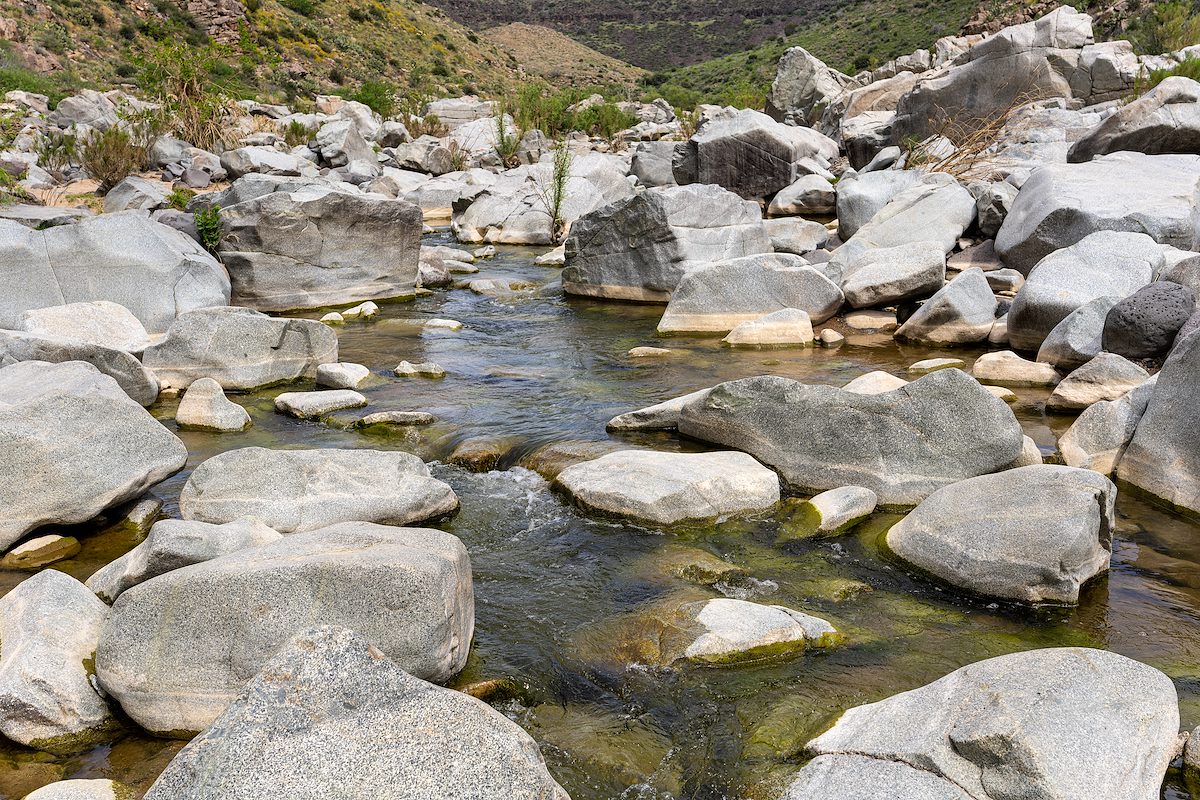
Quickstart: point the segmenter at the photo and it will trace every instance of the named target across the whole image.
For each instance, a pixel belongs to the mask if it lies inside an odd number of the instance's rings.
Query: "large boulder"
[[[997,301],[982,270],[971,268],[962,272],[919,307],[894,334],[896,338],[930,345],[948,345],[977,343],[986,340],[995,322]]]
[[[312,624],[342,625],[357,631],[415,676],[442,683],[465,665],[475,622],[470,561],[463,543],[452,535],[432,529],[400,528],[355,522],[292,535],[281,540],[164,573],[120,594],[102,631],[96,654],[96,678],[132,719],[151,732],[172,735],[202,731],[214,721],[283,643]]]
[[[104,374],[112,377],[129,397],[142,406],[151,406],[159,396],[159,380],[133,355],[127,352],[68,338],[38,335],[0,329],[0,366],[29,360],[56,363],[79,361],[91,364]]]
[[[68,753],[86,749],[116,726],[108,706],[89,682],[88,665],[94,656],[99,635],[109,609],[75,579],[57,570],[46,570],[24,580],[0,600],[0,731],[11,741],[44,750]]]
[[[516,724],[478,699],[419,680],[375,648],[373,640],[345,628],[323,627],[303,631],[279,650],[211,726],[175,756],[146,795],[146,800],[206,800],[213,798],[320,800],[336,796],[377,800],[433,800],[437,798],[472,798],[476,800],[570,800],[550,775],[534,741]]]
[[[1141,97],[1119,109],[1071,147],[1068,156],[1069,162],[1087,162],[1096,156],[1122,151],[1132,151],[1150,154],[1177,153],[1200,153],[1200,82],[1181,76],[1167,78]]]
[[[600,208],[576,221],[566,242],[566,265],[561,276],[565,293],[610,299],[667,302],[684,274],[698,266],[773,251],[757,205],[717,186],[695,185],[650,190]]]
[[[853,78],[830,68],[823,62],[801,47],[793,47],[786,51],[778,65],[776,74],[767,98],[767,113],[776,119],[792,125],[809,125],[819,119],[823,110],[849,88],[858,86]]]
[[[1029,603],[1073,604],[1078,601],[1081,584],[1109,568],[1115,519],[1116,487],[1105,477],[1093,471],[1053,465],[1035,465],[968,479],[937,490],[887,532],[887,543],[892,552],[909,564],[971,593]]]
[[[145,540],[128,552],[91,575],[85,585],[103,601],[111,604],[124,592],[158,575],[245,549],[275,542],[282,538],[281,534],[255,520],[238,520],[221,525],[192,521],[165,519],[154,524]]]
[[[1116,153],[1082,164],[1047,164],[1036,170],[1022,186],[996,238],[996,251],[1007,265],[1026,274],[1049,253],[1071,246],[1097,231],[1120,231],[1146,234],[1159,243],[1193,251],[1198,245],[1197,194],[1200,190],[1200,155],[1146,155],[1138,153]]]
[[[813,322],[820,323],[832,317],[842,304],[842,292],[827,278],[798,256],[777,253],[744,257],[716,263],[691,270],[682,276],[658,325],[659,333],[708,332],[728,332],[741,323],[756,319],[770,313],[790,308],[805,311]]]
[[[1059,440],[1058,445],[1063,460],[1068,466],[1090,469],[1105,475],[1112,475],[1133,436],[1153,393],[1158,376],[1150,379],[1116,399],[1097,402],[1085,409]]]
[[[780,495],[778,477],[743,452],[689,453],[669,453],[644,450],[623,450],[568,467],[557,476],[556,485],[582,507],[612,516],[665,525],[689,521],[709,521],[770,510],[778,503]]]
[[[220,524],[251,517],[282,533],[305,531],[345,521],[363,521],[402,525],[434,519],[457,511],[459,501],[450,486],[431,477],[428,467],[417,456],[397,451],[319,449],[313,450],[275,450],[253,447],[222,452],[197,466],[181,492],[179,503],[182,518]]]
[[[883,505],[914,505],[944,485],[1004,468],[1019,456],[1023,442],[1020,427],[1008,406],[959,370],[946,368],[890,392],[867,396],[824,385],[808,385],[782,377],[762,376],[723,383],[685,405],[677,425],[682,435],[744,450],[777,471],[788,488],[799,493],[813,494],[851,484],[873,490]]]
[[[413,204],[376,195],[354,194],[320,184],[291,190],[277,191],[221,208],[225,231],[219,247],[220,257],[230,272],[234,304],[266,311],[306,308],[411,295],[416,283],[423,218],[420,208]]]
[[[317,173],[315,165],[301,157],[266,146],[249,146],[229,150],[223,153],[220,158],[221,167],[225,169],[230,179],[235,180],[247,174],[259,174],[279,176],[298,176]]]
[[[149,335],[139,319],[123,306],[109,301],[99,300],[32,309],[22,314],[18,327],[25,332],[42,336],[62,337],[137,354],[143,352],[150,342]]]
[[[909,136],[919,139],[938,133],[945,125],[982,126],[1034,98],[1048,97],[1078,99],[1085,105],[1118,96],[1132,87],[1139,66],[1128,42],[1095,45],[1090,17],[1064,5],[1037,20],[1004,29],[978,43],[945,67],[923,76],[912,91],[899,100],[895,130],[898,142]]]
[[[1158,375],[1157,384],[1131,441],[1120,461],[1117,472],[1118,478],[1174,506],[1193,512],[1200,512],[1200,415],[1195,399],[1200,388],[1200,332],[1195,330],[1180,337]]]
[[[1038,350],[1037,361],[1049,363],[1062,370],[1072,370],[1088,362],[1103,350],[1103,328],[1108,312],[1121,299],[1113,296],[1103,296],[1090,301],[1077,308],[1065,317],[1047,334]]]
[[[1115,400],[1145,382],[1150,377],[1146,370],[1114,352],[1102,352],[1085,364],[1073,371],[1057,385],[1045,404],[1048,411],[1081,411],[1098,402]]]
[[[900,301],[917,299],[931,295],[942,289],[945,282],[946,260],[942,245],[934,241],[917,241],[900,245],[879,247],[863,250],[850,261],[842,262],[841,271],[843,275],[841,289],[848,304],[855,309],[892,305]],[[845,244],[838,252],[849,246]]]
[[[1170,281],[1154,281],[1116,303],[1109,311],[1104,321],[1102,341],[1103,349],[1132,359],[1143,359],[1164,356],[1169,352],[1179,332],[1195,311],[1196,297],[1192,289]]]
[[[1153,275],[1163,264],[1162,250],[1148,235],[1137,233],[1125,233],[1103,230],[1086,237],[1070,246],[1047,255],[1033,269],[1014,299],[1009,313],[1008,326],[1010,344],[1017,350],[1038,350],[1053,330],[1073,312],[1099,298],[1110,297],[1125,298],[1150,282]]]
[[[166,385],[182,390],[201,377],[213,379],[225,389],[246,390],[279,382],[314,376],[318,365],[337,362],[337,336],[328,326],[313,320],[274,318],[250,309],[235,307],[213,307],[184,314],[173,324],[164,340],[146,350],[142,361]]]
[[[914,170],[883,170],[855,175],[848,175],[838,182],[836,189],[837,201],[838,234],[843,241],[848,241],[895,197],[906,190],[925,182],[937,183],[945,180],[936,173],[930,175]]]
[[[814,129],[783,124],[758,111],[744,110],[733,116],[706,124],[676,153],[674,177],[679,184],[716,184],[748,199],[767,197],[792,184],[802,175],[823,169],[840,153],[837,144]]]
[[[196,308],[229,304],[230,282],[224,268],[196,242],[179,231],[153,221],[138,212],[122,212],[83,219],[76,223],[35,231],[12,221],[0,220],[0,279],[6,287],[0,294],[0,328],[19,329],[24,311],[66,304],[102,300],[121,304],[134,314],[151,334],[165,331],[179,314]]]
[[[462,125],[482,118],[494,116],[496,104],[492,101],[484,100],[472,95],[465,95],[458,98],[442,98],[429,102],[424,109],[424,116],[431,116],[451,131]]]
[[[1011,800],[1018,797],[1147,800],[1158,797],[1165,772],[1176,751],[1179,722],[1177,693],[1170,679],[1160,671],[1112,652],[1085,648],[1051,648],[1001,656],[968,665],[928,685],[845,712],[832,728],[806,745],[816,758],[800,772],[784,800],[840,800],[887,797],[891,800]]]
[[[28,361],[0,368],[0,439],[6,443],[0,450],[0,547],[6,548],[41,525],[84,523],[105,509],[143,495],[147,489],[184,468],[188,453],[182,442],[125,394],[116,382],[87,363],[73,361],[59,364]]]

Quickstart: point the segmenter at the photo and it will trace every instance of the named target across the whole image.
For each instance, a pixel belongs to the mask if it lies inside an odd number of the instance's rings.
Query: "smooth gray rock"
[[[221,525],[192,521],[165,519],[154,524],[145,540],[128,552],[99,570],[87,579],[85,585],[105,603],[112,604],[123,592],[162,574],[249,548],[272,543],[283,538],[281,534],[254,520],[238,520]]]
[[[275,397],[274,404],[276,411],[302,419],[318,419],[340,410],[366,406],[368,401],[362,394],[348,389],[337,389],[308,392],[285,392]]]
[[[1146,155],[1138,153],[1120,153],[1104,156],[1083,164],[1048,164],[1037,169],[1023,185],[996,239],[996,250],[1007,266],[1026,274],[1048,254],[1068,247],[1099,231],[1120,231],[1147,234],[1156,242],[1192,251],[1197,245],[1196,193],[1200,190],[1200,155]]]
[[[908,381],[884,371],[877,370],[860,376],[850,381],[843,386],[843,390],[861,394],[879,394],[897,389],[908,384]],[[961,361],[956,365],[961,366]]]
[[[104,212],[107,214],[129,210],[152,211],[166,206],[168,190],[166,184],[146,179],[139,176],[130,176],[121,181],[104,196]]]
[[[478,699],[418,680],[374,647],[370,639],[344,628],[325,627],[302,631],[272,656],[221,716],[175,757],[146,795],[146,800],[207,800],[215,797],[260,800],[280,796],[298,800],[323,800],[335,796],[389,800],[445,800],[452,798],[483,800],[570,800],[567,794],[551,777],[533,739],[511,720]]]
[[[681,651],[677,660],[724,663],[741,658],[751,657],[767,648],[777,651],[783,646],[801,650],[807,647],[826,647],[836,643],[838,633],[828,621],[784,606],[769,605],[731,598],[716,598],[709,600],[684,604],[676,613],[675,623],[686,630],[678,647]]]
[[[61,225],[73,224],[83,217],[93,216],[93,212],[83,209],[33,205],[16,203],[0,206],[0,219],[15,222],[34,230],[42,230],[46,228]]]
[[[1012,302],[1008,325],[1010,342],[1015,350],[1037,350],[1056,326],[1075,310],[1100,297],[1126,298],[1150,282],[1154,273],[1163,265],[1162,250],[1145,234],[1099,231],[1045,257],[1029,272],[1027,280]]]
[[[788,253],[804,256],[825,246],[829,238],[829,232],[822,223],[791,217],[764,220],[764,225],[775,253]]]
[[[294,177],[315,171],[315,167],[309,162],[295,155],[265,146],[250,146],[228,150],[220,156],[221,167],[226,171],[230,180],[236,180],[248,174],[257,174]]]
[[[672,186],[676,183],[672,169],[673,154],[676,143],[668,141],[658,141],[654,142],[640,142],[633,146],[630,174],[636,176],[642,185],[652,187]]]
[[[863,395],[828,386],[807,385],[781,377],[762,376],[723,383],[685,406],[677,423],[681,435],[743,450],[777,471],[788,489],[808,495],[853,484],[873,490],[883,505],[914,505],[943,485],[1001,469],[1016,459],[1022,448],[1021,430],[1008,406],[959,370],[946,368],[895,390],[877,395]]]
[[[221,209],[226,231],[218,250],[232,280],[233,303],[269,312],[412,295],[417,279],[422,218],[421,208],[408,202],[375,195],[351,194],[325,186],[314,185],[303,188],[277,191]]]
[[[93,658],[100,632],[109,610],[80,583],[64,573],[49,568],[26,579],[0,599],[0,731],[11,741],[59,754],[83,751],[103,738],[116,725],[110,709],[90,683],[86,663]]]
[[[681,169],[678,157],[674,165],[675,180],[681,184],[718,185],[746,199],[767,197],[792,184],[802,175],[813,170],[806,163],[822,169],[839,154],[837,143],[812,128],[785,125],[758,111],[743,110],[732,116],[707,123],[680,148],[685,148],[687,168]]]
[[[1086,648],[1050,648],[1001,656],[970,664],[926,686],[846,711],[831,729],[807,744],[808,752],[819,757],[801,771],[785,800],[865,800],[885,797],[896,800],[1005,800],[1022,796],[1050,798],[1101,797],[1111,800],[1150,800],[1158,795],[1168,765],[1176,752],[1179,721],[1176,691],[1170,679],[1160,671],[1112,652]]]
[[[694,185],[650,190],[603,207],[575,221],[566,243],[566,265],[562,273],[563,287],[566,293],[608,299],[667,302],[684,274],[700,265],[772,251],[758,206],[716,186]]]
[[[1168,260],[1163,270],[1157,275],[1156,279],[1162,281],[1170,281],[1190,288],[1195,293],[1200,293],[1200,254],[1193,254],[1186,251],[1176,251],[1177,258]]]
[[[1200,512],[1200,410],[1195,401],[1200,384],[1200,332],[1194,331],[1180,337],[1158,375],[1156,387],[1131,441],[1120,461],[1117,472],[1118,478],[1174,506],[1193,512]]]
[[[722,343],[734,347],[760,347],[805,346],[812,345],[815,339],[810,317],[805,311],[788,308],[766,314],[759,318],[739,323],[727,336],[722,339]]]
[[[18,326],[20,330],[42,336],[53,336],[73,339],[118,350],[139,354],[149,345],[150,339],[144,326],[128,309],[121,305],[107,301],[90,301],[33,309],[23,313]]]
[[[369,369],[363,365],[346,362],[318,365],[315,375],[317,385],[337,389],[352,389],[357,388],[366,383],[371,374]]]
[[[1115,353],[1103,352],[1082,366],[1073,371],[1057,385],[1047,401],[1046,408],[1053,411],[1063,411],[1082,410],[1098,402],[1115,400],[1143,383],[1150,377],[1146,370]]]
[[[687,404],[707,394],[710,389],[702,389],[648,407],[616,416],[608,422],[606,428],[609,432],[659,430],[676,430],[680,413]]]
[[[189,383],[177,410],[175,419],[179,428],[227,432],[242,431],[251,425],[251,419],[248,412],[241,406],[231,401],[226,397],[220,384],[212,378],[200,378]]]
[[[1062,370],[1076,369],[1091,360],[1103,350],[1102,338],[1104,323],[1110,309],[1118,302],[1119,298],[1110,295],[1094,299],[1077,308],[1065,317],[1048,334],[1038,350],[1037,361],[1049,363]]]
[[[134,356],[128,352],[72,339],[4,330],[0,330],[0,365],[29,361],[53,363],[74,362],[86,362],[115,380],[129,397],[141,406],[151,406],[157,398],[160,388],[158,378]]]
[[[1165,79],[1139,98],[1120,108],[1084,137],[1073,144],[1067,156],[1069,162],[1086,162],[1098,155],[1127,151],[1151,154],[1176,153],[1200,153],[1200,83],[1184,76],[1172,76]]]
[[[804,508],[812,511],[817,523],[816,532],[822,534],[834,533],[848,529],[874,512],[878,502],[878,496],[872,490],[858,486],[845,486],[818,494],[804,504]]]
[[[788,49],[780,60],[767,100],[767,111],[772,117],[794,125],[807,125],[819,119],[821,111],[848,88],[856,85],[854,79],[829,67],[802,47],[793,47]]]
[[[887,544],[891,551],[906,562],[950,584],[975,594],[1032,603],[1077,604],[1081,585],[1110,566],[1117,488],[1105,477],[1089,470],[1039,464],[968,479],[937,490],[888,531]]]
[[[662,525],[691,521],[718,520],[769,510],[777,504],[781,495],[776,474],[742,452],[672,453],[626,449],[568,467],[558,475],[555,484],[582,507],[604,514]]]
[[[0,328],[18,328],[25,311],[72,303],[107,300],[127,307],[152,334],[165,331],[178,315],[193,309],[229,303],[230,287],[227,271],[195,241],[170,227],[152,221],[135,211],[84,218],[77,223],[36,231],[6,220],[0,220],[0,277],[7,289],[0,296]]]
[[[722,261],[690,270],[682,276],[658,325],[659,333],[712,332],[728,332],[738,325],[787,308],[804,310],[816,324],[833,317],[843,302],[841,290],[799,256],[775,253]]]
[[[318,365],[337,362],[337,336],[329,327],[314,320],[269,317],[251,309],[236,307],[214,307],[185,313],[172,325],[164,340],[146,350],[142,362],[156,374],[162,383],[177,388],[185,388],[199,378],[212,378],[225,389],[246,390],[314,375]]]
[[[864,173],[845,178],[837,184],[837,215],[839,226],[838,233],[843,241],[848,241],[895,197],[906,190],[923,183],[925,178],[924,174],[914,170],[886,170],[877,172]]]
[[[919,307],[916,312],[894,333],[895,338],[932,345],[977,343],[986,340],[995,322],[996,299],[982,270],[973,268],[962,272]]]
[[[198,464],[181,493],[179,503],[182,518],[219,524],[252,517],[284,534],[315,529],[343,521],[362,521],[402,525],[433,519],[457,511],[458,500],[450,486],[431,477],[428,467],[416,455],[395,451],[319,449],[315,450],[275,450],[251,447],[224,452]]]
[[[473,631],[474,607],[470,562],[462,541],[441,531],[350,522],[301,533],[162,574],[120,594],[102,631],[96,655],[96,675],[103,689],[119,701],[124,711],[148,731],[169,735],[206,730],[257,672],[293,635],[314,624],[342,625],[357,631],[416,677],[445,682],[465,666]]]
[[[1061,377],[1052,365],[1042,362],[1035,362],[1024,359],[1012,351],[988,352],[977,358],[972,367],[972,374],[978,381],[1005,386],[1052,386],[1058,383]]]
[[[994,238],[1000,229],[1018,193],[1017,187],[1005,181],[999,181],[988,185],[980,190],[977,196],[977,217],[980,230],[986,237]]]
[[[772,198],[767,211],[771,216],[812,215],[819,216],[832,215],[836,212],[837,192],[831,182],[821,175],[809,174],[800,177],[793,183],[783,188]]]
[[[1166,355],[1170,350],[1179,332],[1195,311],[1197,297],[1191,288],[1169,281],[1154,281],[1116,303],[1109,311],[1104,322],[1102,342],[1105,350],[1135,359],[1155,358]]]
[[[376,162],[376,154],[363,138],[353,120],[341,119],[326,123],[319,129],[314,139],[315,148],[323,161],[334,167],[342,167],[356,161]]]
[[[184,468],[188,453],[183,443],[123,392],[116,381],[86,363],[75,361],[56,364],[28,361],[0,368],[0,439],[7,443],[0,451],[0,547],[6,548],[41,525],[84,523],[105,509],[138,497],[156,484]]]
[[[123,800],[132,794],[131,790],[122,784],[106,779],[75,779],[51,783],[27,795],[23,800]]]
[[[840,285],[847,303],[855,308],[866,308],[893,304],[900,301],[928,296],[942,289],[945,282],[946,257],[940,243],[931,241],[919,241],[896,246],[880,247],[865,250],[852,260],[844,263],[844,277]]]
[[[1058,444],[1063,460],[1068,466],[1090,469],[1105,475],[1112,475],[1131,439],[1153,393],[1157,379],[1156,375],[1115,400],[1098,402],[1085,409],[1059,440]]]

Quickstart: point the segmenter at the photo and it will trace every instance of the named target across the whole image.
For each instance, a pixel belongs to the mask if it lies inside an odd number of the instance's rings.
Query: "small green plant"
[[[445,136],[449,133],[448,129],[435,114],[429,114],[422,117],[415,117],[412,122],[408,125],[410,132],[414,137],[419,137],[423,135],[428,135],[440,138]]]
[[[0,117],[0,150],[9,148],[24,128],[24,121],[20,116],[14,115],[4,115]]]
[[[147,149],[135,140],[129,131],[121,127],[115,126],[103,131],[93,132],[83,143],[80,153],[80,162],[88,174],[98,182],[101,194],[105,194],[127,177],[145,168],[147,157]]]
[[[388,83],[380,81],[366,81],[361,86],[350,98],[366,105],[385,119],[392,118],[396,112],[397,104],[397,92],[395,87]]]
[[[509,124],[509,117],[503,104],[498,107],[495,118],[496,124],[495,150],[503,166],[509,168],[517,166],[519,162],[518,153],[522,135]]]
[[[613,142],[618,133],[636,125],[638,121],[634,115],[623,110],[615,104],[604,102],[586,108],[577,115],[574,127],[579,130],[593,136],[597,136]]]
[[[316,135],[317,129],[313,126],[307,126],[297,120],[293,120],[284,128],[283,132],[284,140],[288,147],[295,147],[308,144]]]
[[[1172,68],[1155,70],[1151,72],[1145,85],[1139,85],[1136,89],[1138,95],[1153,88],[1169,77],[1182,76],[1193,80],[1200,81],[1200,57],[1189,57],[1179,64]]]
[[[166,197],[167,205],[171,208],[181,211],[185,210],[188,203],[196,194],[196,192],[186,187],[176,187]]]
[[[196,227],[202,246],[209,252],[215,254],[219,247],[224,236],[224,222],[221,215],[221,207],[213,206],[208,208],[197,210],[194,216]]]
[[[551,170],[548,180],[539,180],[537,187],[542,205],[549,218],[551,244],[559,244],[566,236],[566,223],[562,216],[563,208],[567,199],[573,156],[568,144],[568,140],[564,138],[558,143],[553,152]]]
[[[141,86],[162,105],[158,117],[176,130],[181,138],[202,149],[214,150],[226,134],[233,109],[229,91],[217,77],[224,62],[214,47],[199,47],[173,42],[158,45],[141,59]]]
[[[466,149],[461,146],[457,140],[450,140],[447,147],[449,153],[452,170],[457,172],[466,170],[469,165],[469,154]]]
[[[39,137],[36,148],[39,165],[51,173],[61,173],[77,161],[78,157],[78,141],[75,135],[53,128],[46,131]]]

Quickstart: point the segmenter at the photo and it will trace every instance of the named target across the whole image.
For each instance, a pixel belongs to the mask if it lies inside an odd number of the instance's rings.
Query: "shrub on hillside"
[[[98,182],[101,193],[106,193],[127,177],[144,169],[147,158],[147,150],[129,131],[121,127],[115,126],[104,131],[95,131],[84,141],[79,154],[80,163],[89,175]]]
[[[395,87],[388,83],[380,81],[366,81],[361,86],[350,98],[366,105],[385,119],[390,119],[395,115],[397,107],[397,92]]]
[[[219,76],[229,67],[220,59],[218,51],[211,47],[197,48],[178,43],[163,43],[150,50],[141,60],[141,87],[161,105],[160,119],[165,127],[173,128],[181,138],[202,149],[213,150],[222,141],[235,108],[226,87]]]

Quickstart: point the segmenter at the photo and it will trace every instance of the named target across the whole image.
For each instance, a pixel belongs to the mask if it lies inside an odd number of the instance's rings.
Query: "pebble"
[[[845,340],[845,336],[837,331],[830,328],[827,328],[822,330],[819,336],[819,340],[822,346],[829,347],[835,347],[841,345]]]

